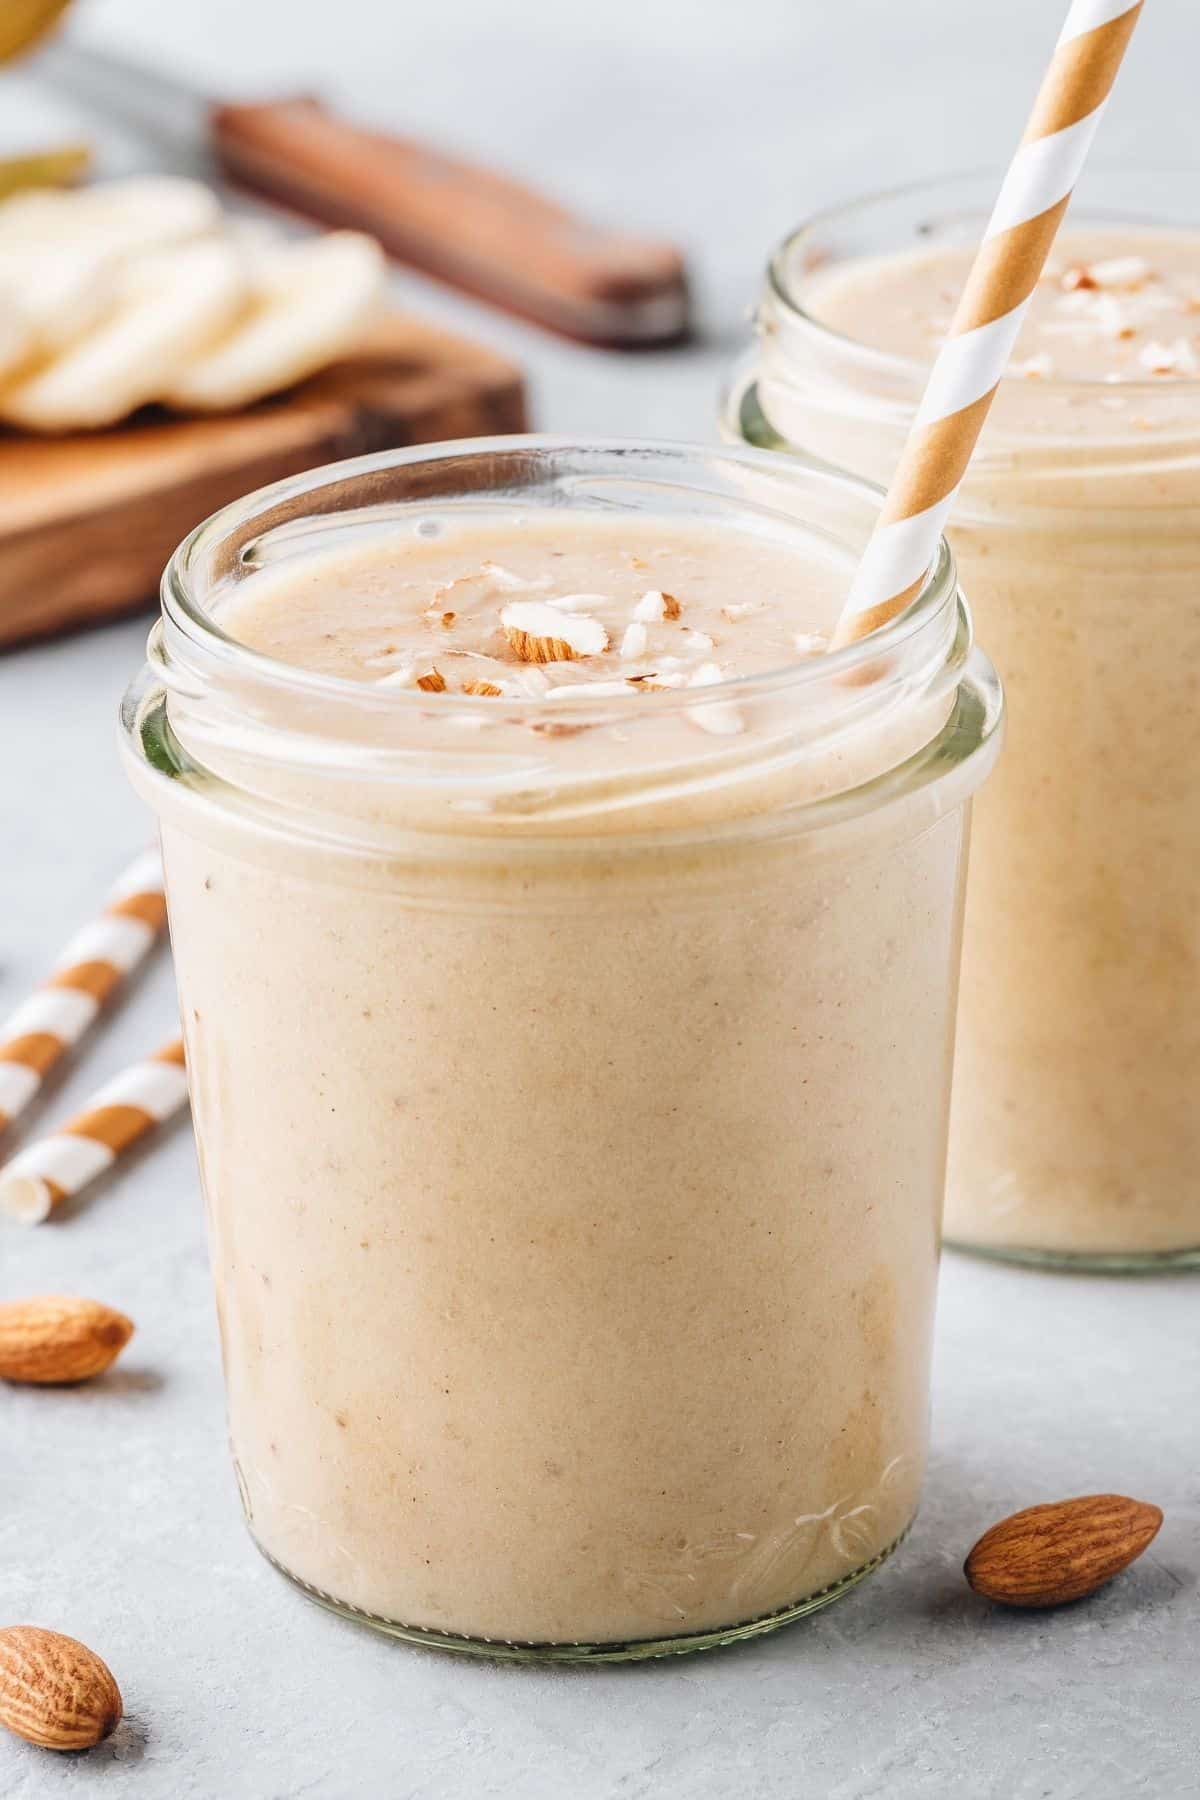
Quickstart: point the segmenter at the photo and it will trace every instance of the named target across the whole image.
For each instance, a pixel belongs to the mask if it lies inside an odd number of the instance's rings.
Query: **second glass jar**
[[[1151,1269],[1200,1261],[1200,904],[1200,715],[1195,674],[1200,658],[1200,381],[1147,378],[1115,389],[1100,380],[1005,380],[955,511],[951,534],[966,588],[1005,681],[1010,714],[1009,746],[976,814],[968,895],[946,1211],[947,1238],[963,1246],[1025,1260],[1114,1269]],[[813,220],[784,244],[770,267],[755,350],[731,388],[724,421],[729,438],[804,454],[886,484],[924,383],[925,367],[839,334],[810,313],[808,293],[835,265],[979,239],[996,181],[981,174],[881,196]],[[1072,213],[1072,223],[1117,228],[1171,223],[1166,179],[1096,174]]]

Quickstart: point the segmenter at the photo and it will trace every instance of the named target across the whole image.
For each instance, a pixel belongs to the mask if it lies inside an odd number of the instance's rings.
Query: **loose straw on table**
[[[31,1143],[0,1171],[0,1211],[30,1224],[43,1222],[62,1201],[75,1195],[106,1170],[141,1137],[180,1110],[188,1098],[183,1044],[175,1039],[146,1059],[127,1068],[93,1094],[86,1108],[53,1135]]]
[[[155,850],[138,857],[116,883],[101,914],[77,934],[65,948],[47,980],[0,1027],[0,1133],[28,1106],[51,1070],[86,1031],[124,977],[143,960],[167,924],[160,856]]]
[[[1141,0],[1074,0],[1020,145],[1005,178],[947,337],[937,358],[875,530],[859,568],[833,638],[834,649],[865,636],[902,611],[922,585],[1031,298],[1087,154],[1142,6]]]

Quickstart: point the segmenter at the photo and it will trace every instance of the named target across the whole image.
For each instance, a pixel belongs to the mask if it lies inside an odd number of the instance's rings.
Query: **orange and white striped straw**
[[[1143,0],[1074,0],[1020,145],[1005,178],[947,338],[934,365],[875,530],[860,565],[832,641],[834,649],[865,636],[902,611],[922,585],[1036,285],[1085,160],[1141,9]]]
[[[125,1069],[96,1092],[84,1110],[53,1135],[30,1144],[0,1171],[0,1210],[25,1223],[42,1223],[56,1207],[112,1167],[119,1157],[148,1132],[180,1110],[188,1098],[182,1041],[173,1040],[148,1058]]]
[[[125,976],[144,959],[166,926],[161,860],[157,851],[148,851],[135,860],[116,883],[101,914],[81,930],[66,946],[48,978],[0,1027],[0,1133],[28,1106],[52,1069],[83,1035]]]

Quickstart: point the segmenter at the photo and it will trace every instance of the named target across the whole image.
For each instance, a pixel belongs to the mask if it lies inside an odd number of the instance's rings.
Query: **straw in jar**
[[[1083,166],[1144,0],[1074,0],[1018,149],[1006,175],[947,337],[935,362],[874,533],[860,565],[832,641],[833,649],[864,637],[901,612],[922,586],[1035,287]]]

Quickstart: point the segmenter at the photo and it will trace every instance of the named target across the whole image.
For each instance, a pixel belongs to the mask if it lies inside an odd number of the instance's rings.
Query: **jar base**
[[[987,1260],[1067,1273],[1148,1275],[1200,1269],[1200,1246],[1160,1252],[1104,1252],[1070,1251],[1019,1246],[1001,1246],[973,1243],[948,1237],[944,1241],[945,1247],[962,1254]]]
[[[528,1643],[478,1639],[411,1626],[363,1611],[329,1594],[298,1577],[261,1545],[251,1532],[252,1541],[267,1561],[308,1599],[348,1621],[371,1628],[382,1635],[425,1648],[497,1660],[525,1663],[604,1663],[633,1662],[724,1647],[755,1638],[810,1615],[841,1598],[887,1561],[913,1528],[911,1520],[902,1533],[874,1557],[834,1583],[774,1613],[712,1631],[616,1643]]]

